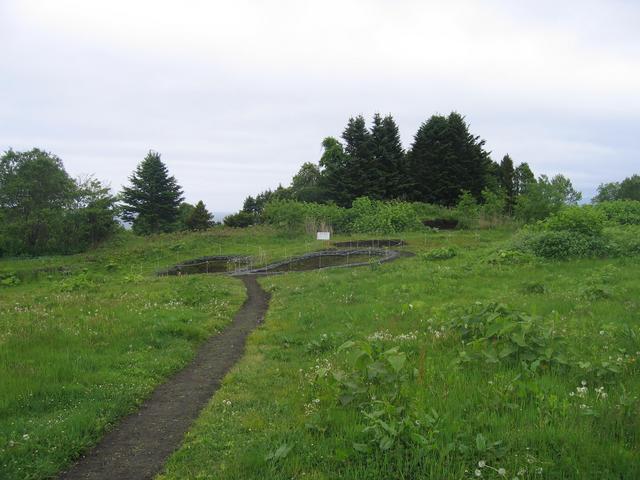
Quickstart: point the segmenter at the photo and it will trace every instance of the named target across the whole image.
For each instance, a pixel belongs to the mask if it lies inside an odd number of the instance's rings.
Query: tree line
[[[472,134],[464,117],[455,111],[447,115],[434,115],[420,125],[407,152],[403,149],[397,124],[391,115],[383,116],[375,114],[369,129],[362,115],[350,118],[339,139],[327,136],[322,142],[323,152],[318,164],[305,162],[292,180],[290,186],[265,191],[255,196],[246,197],[242,211],[234,217],[238,223],[248,224],[255,220],[269,201],[276,199],[320,203],[331,203],[348,208],[356,198],[365,197],[375,200],[402,200],[448,206],[456,206],[465,192],[478,202],[483,203],[490,197],[498,196],[503,202],[505,215],[513,215],[519,202],[519,213],[528,219],[543,212],[534,212],[533,197],[560,197],[570,203],[579,199],[569,180],[562,176],[536,178],[527,163],[516,165],[507,153],[499,163],[491,159],[490,153],[485,148],[485,141]],[[529,193],[529,199],[524,198],[525,193]],[[538,210],[548,210],[549,205]]]
[[[133,229],[138,235],[181,230],[201,230],[213,226],[213,217],[201,200],[195,206],[184,202],[182,189],[161,160],[160,154],[150,151],[129,178],[130,184],[118,195],[114,195],[109,188],[95,178],[73,179],[66,171],[61,159],[55,155],[39,149],[23,152],[7,151],[0,158],[0,255],[36,255],[80,252],[104,240],[122,227],[118,219],[131,223]]]
[[[448,116],[434,115],[420,125],[408,150],[403,149],[397,124],[392,116],[374,115],[370,128],[362,115],[350,118],[339,139],[327,136],[322,143],[323,151],[318,163],[305,162],[294,176],[289,186],[266,191],[246,198],[241,211],[224,219],[225,226],[243,227],[259,221],[266,205],[277,199],[349,207],[359,198],[381,201],[404,200],[469,210],[482,203],[485,210],[532,221],[544,218],[564,205],[577,203],[582,196],[563,175],[535,177],[527,163],[515,164],[508,154],[499,163],[494,161],[485,147],[485,141],[472,134],[463,116],[453,111]],[[60,158],[42,150],[34,149],[26,152],[7,151],[0,158],[0,255],[71,253],[81,251],[103,240],[122,227],[118,219],[130,224],[134,232],[141,235],[182,230],[203,230],[214,225],[213,217],[201,200],[192,206],[184,201],[183,190],[162,161],[159,153],[150,150],[129,178],[129,184],[116,195],[96,178],[72,179],[66,171]],[[622,181],[602,184],[593,202],[626,199],[640,200],[640,176],[634,175]]]

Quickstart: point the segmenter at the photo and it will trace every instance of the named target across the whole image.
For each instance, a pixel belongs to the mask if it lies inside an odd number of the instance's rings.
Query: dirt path
[[[255,276],[242,276],[247,292],[247,299],[228,327],[221,333],[212,337],[201,346],[193,362],[158,387],[138,411],[123,419],[118,426],[104,437],[97,446],[68,470],[59,476],[59,480],[93,479],[98,480],[133,480],[150,479],[160,472],[170,454],[180,446],[186,432],[219,387],[224,376],[243,354],[247,336],[263,319],[268,307],[268,295],[258,284]]]

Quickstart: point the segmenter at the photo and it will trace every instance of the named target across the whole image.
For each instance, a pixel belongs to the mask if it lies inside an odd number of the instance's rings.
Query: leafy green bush
[[[586,235],[569,231],[534,231],[526,230],[514,239],[514,246],[519,249],[525,252],[530,252],[537,256],[550,259],[584,258],[605,256],[609,251],[608,244],[606,238],[602,236],[596,236]]]
[[[345,231],[347,222],[348,210],[338,206],[330,204],[320,204],[303,202],[292,200],[275,199],[267,203],[264,208],[262,215],[264,222],[290,232],[302,233],[306,230],[311,230],[317,227],[329,228],[335,231]]]
[[[100,276],[95,275],[85,272],[70,277],[60,282],[60,291],[65,292],[88,291],[93,291],[97,288],[99,284],[104,283],[104,278]]]
[[[352,232],[363,233],[398,233],[404,231],[423,229],[423,226],[413,205],[407,202],[396,201],[386,202],[372,200],[366,197],[360,197],[353,202],[350,213],[352,218],[350,229]]]
[[[332,368],[322,367],[316,370],[315,384],[319,394],[329,400],[329,406],[323,413],[325,418],[331,417],[334,409],[352,409],[361,416],[361,423],[365,427],[361,430],[359,441],[353,444],[354,450],[364,453],[389,450],[411,445],[423,447],[432,444],[439,418],[435,410],[428,413],[417,411],[414,404],[413,384],[416,368],[409,360],[408,355],[397,347],[386,349],[376,342],[358,341],[348,341],[338,348],[336,356],[339,365]],[[317,418],[309,424],[316,429],[322,429],[315,424],[320,420]]]
[[[458,203],[456,207],[456,212],[458,219],[458,224],[459,228],[472,228],[477,226],[479,216],[480,208],[475,198],[470,192],[466,191],[460,195]]]
[[[615,201],[608,201],[597,204],[593,208],[598,212],[603,215],[609,224],[632,225],[640,225],[640,201],[634,200],[617,200]]]
[[[435,248],[421,255],[422,258],[428,260],[441,260],[453,258],[457,255],[457,250],[452,247],[442,247],[438,248]]]
[[[640,225],[628,225],[624,226],[608,228],[605,231],[605,235],[608,240],[608,251],[611,256],[631,256],[640,255]]]
[[[460,363],[483,361],[487,363],[510,363],[519,362],[525,365],[529,370],[534,371],[541,366],[558,365],[567,365],[566,346],[563,340],[556,335],[552,327],[544,325],[541,319],[522,312],[515,311],[502,304],[492,303],[487,305],[477,304],[464,314],[453,319],[449,327],[460,334],[464,347],[459,356]]]
[[[6,287],[19,285],[21,282],[20,280],[14,272],[0,272],[0,286]]]
[[[592,206],[587,205],[585,206],[568,206],[553,214],[542,224],[544,229],[551,231],[565,231],[572,232],[588,236],[597,236],[601,234],[605,225],[605,217]]]
[[[247,227],[256,223],[256,217],[254,214],[242,211],[238,212],[238,213],[226,216],[223,221],[225,226],[239,228],[243,228]]]
[[[319,228],[330,228],[337,232],[372,233],[395,233],[423,228],[414,208],[410,203],[397,201],[387,202],[372,200],[366,197],[361,197],[354,201],[351,209],[347,209],[331,204],[322,204],[301,202],[292,200],[273,200],[266,205],[263,212],[263,220],[267,223],[288,231],[301,233]]]
[[[610,253],[608,238],[604,235],[605,217],[591,206],[567,206],[550,215],[547,219],[525,229],[515,238],[515,243],[521,250],[530,252],[543,258],[558,259],[596,257],[604,256]]]

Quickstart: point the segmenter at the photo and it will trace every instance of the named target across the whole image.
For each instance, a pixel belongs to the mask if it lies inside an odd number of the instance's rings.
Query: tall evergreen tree
[[[365,119],[361,115],[350,118],[346,127],[342,135],[344,142],[344,149],[348,166],[343,173],[344,176],[342,182],[345,188],[346,196],[352,200],[360,196],[366,196],[373,193],[375,180],[375,173],[371,171],[371,135],[366,126]]]
[[[185,222],[188,229],[193,230],[205,230],[213,226],[213,215],[206,209],[205,205],[202,200],[200,200],[187,218]]]
[[[503,158],[500,164],[500,183],[506,198],[506,209],[508,214],[512,214],[516,199],[515,184],[514,182],[515,172],[513,161],[507,153]]]
[[[122,192],[123,208],[122,218],[133,223],[134,232],[144,234],[173,231],[178,228],[179,206],[183,199],[182,190],[174,177],[169,175],[167,167],[161,160],[159,153],[149,151],[146,157],[138,166],[130,178],[131,186],[125,187]]]
[[[422,123],[414,137],[414,141],[408,154],[408,165],[411,179],[408,188],[408,197],[413,200],[434,203],[438,200],[438,186],[444,182],[444,167],[448,153],[446,145],[438,139],[444,138],[448,125],[446,117],[438,115],[433,115],[427,121]]]
[[[453,111],[448,117],[448,129],[450,141],[450,148],[454,153],[452,157],[453,165],[449,165],[450,170],[457,174],[459,189],[454,200],[458,199],[460,191],[467,190],[478,199],[482,199],[482,190],[486,187],[488,169],[492,163],[488,152],[484,150],[485,141],[470,133],[468,125],[463,116]],[[445,203],[450,204],[447,200],[445,195]]]
[[[487,177],[491,163],[489,155],[484,149],[484,141],[471,134],[463,117],[454,111],[448,117],[440,116],[433,116],[421,125],[415,136],[408,158],[409,169],[411,177],[409,197],[415,200],[454,206],[462,191],[468,191],[479,200],[487,182]]]
[[[403,172],[403,163],[405,155],[401,142],[398,127],[393,117],[389,115],[383,118],[379,114],[375,114],[371,131],[371,142],[370,151],[371,157],[369,175],[371,182],[370,196],[374,198],[391,199],[401,197],[404,183]]]

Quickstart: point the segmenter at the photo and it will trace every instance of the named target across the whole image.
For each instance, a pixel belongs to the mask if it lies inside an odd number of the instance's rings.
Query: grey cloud
[[[245,196],[288,182],[302,162],[319,160],[322,137],[339,134],[350,114],[392,113],[397,119],[406,148],[419,124],[431,114],[456,110],[468,116],[473,132],[485,139],[496,160],[508,151],[516,161],[527,161],[537,173],[566,173],[589,197],[600,182],[615,180],[638,171],[640,99],[639,33],[640,7],[633,2],[536,2],[535,6],[499,1],[420,2],[360,1],[311,3],[289,2],[215,2],[194,2],[189,9],[166,2],[135,2],[103,2],[7,0],[0,9],[0,39],[5,47],[0,53],[0,148],[26,149],[37,145],[61,156],[71,174],[94,173],[118,190],[149,148],[159,151],[192,202],[202,198],[213,210],[238,210]]]

